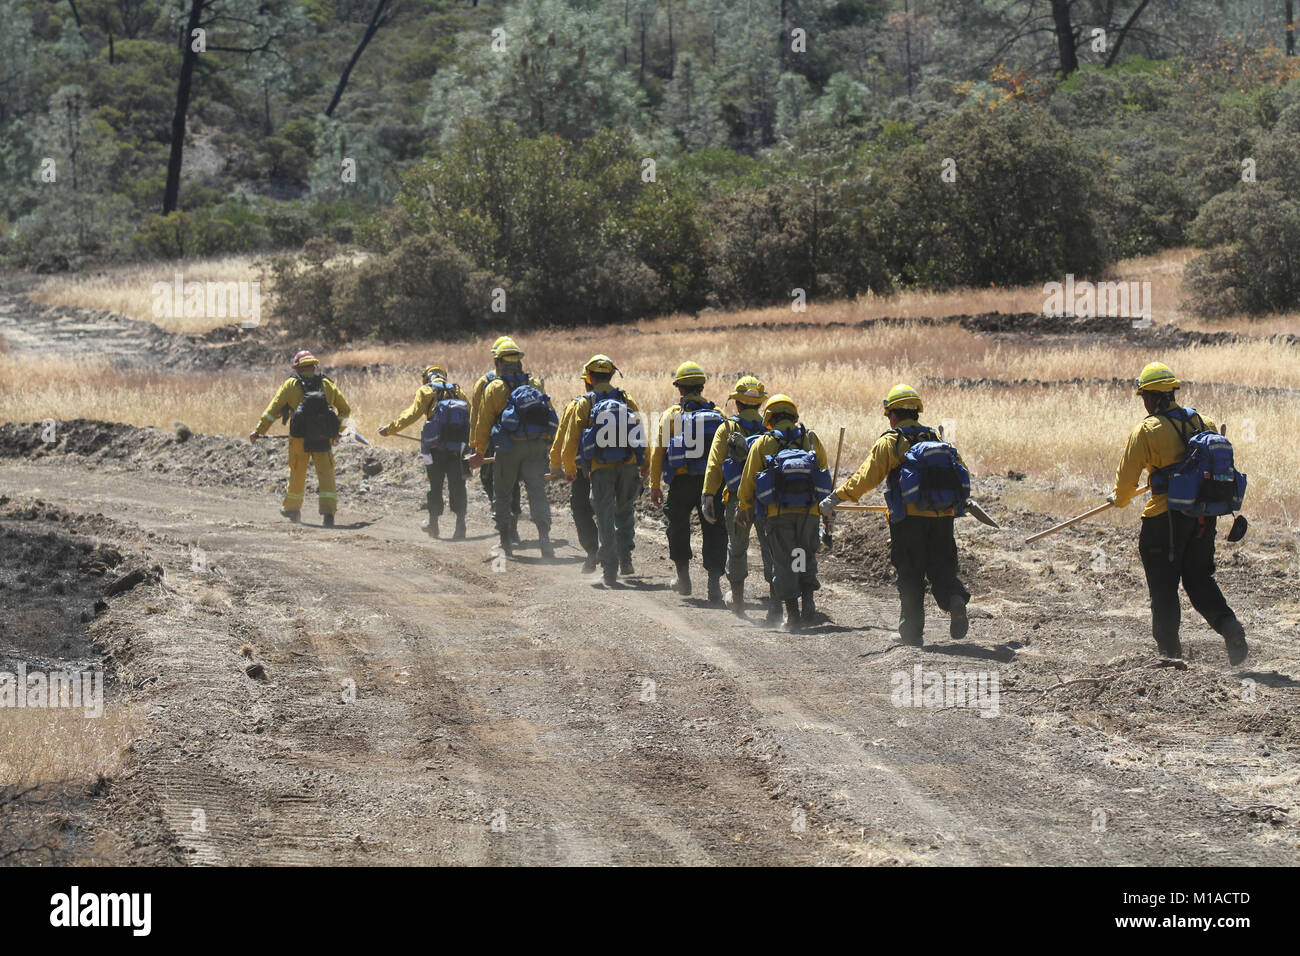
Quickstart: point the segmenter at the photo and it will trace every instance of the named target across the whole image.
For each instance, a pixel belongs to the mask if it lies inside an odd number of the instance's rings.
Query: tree
[[[331,99],[324,112],[325,116],[332,117],[347,85],[351,73],[367,46],[381,28],[390,22],[396,15],[400,6],[400,0],[376,0],[373,12],[360,40],[341,74]]]
[[[238,53],[248,56],[269,51],[299,27],[302,16],[301,7],[291,0],[188,0],[186,28],[182,38],[182,55],[171,128],[171,141],[162,211],[164,216],[178,208],[185,135],[193,90],[194,75],[202,54],[211,52]],[[208,32],[223,43],[207,43]]]

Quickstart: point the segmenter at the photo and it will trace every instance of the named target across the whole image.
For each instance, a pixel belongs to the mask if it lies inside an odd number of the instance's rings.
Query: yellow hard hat
[[[616,367],[610,358],[603,354],[596,354],[591,357],[583,367],[584,375],[592,372],[613,374],[616,370]]]
[[[522,358],[524,354],[523,350],[508,336],[502,336],[493,347],[493,357],[503,359],[518,358]]]
[[[1173,372],[1167,365],[1157,362],[1152,362],[1145,366],[1136,382],[1136,395],[1145,392],[1168,392],[1179,388],[1181,384]]]
[[[438,365],[429,365],[423,371],[423,378],[427,381],[432,377],[444,379],[447,377],[446,369]]]
[[[919,413],[923,411],[923,403],[918,393],[912,387],[905,384],[896,384],[887,395],[883,401],[883,406],[886,413],[891,410],[906,408],[913,409]]]
[[[769,423],[780,417],[789,417],[798,420],[798,410],[796,404],[789,396],[782,394],[776,394],[767,399],[763,407],[763,419],[765,423]]]
[[[744,404],[761,405],[767,398],[765,387],[759,378],[752,375],[746,375],[738,379],[732,392],[729,397],[730,399]]]
[[[687,361],[677,367],[672,380],[674,385],[703,385],[706,381],[705,374],[699,365],[693,362]]]

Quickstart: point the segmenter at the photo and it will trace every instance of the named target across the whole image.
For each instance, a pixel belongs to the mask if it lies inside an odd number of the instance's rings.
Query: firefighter
[[[736,521],[738,485],[749,450],[755,440],[767,430],[760,410],[767,397],[763,383],[755,376],[745,375],[737,381],[729,399],[735,403],[736,413],[720,425],[711,446],[705,475],[701,511],[707,521],[714,522],[718,519],[717,498],[722,496],[724,510],[721,516],[728,535],[726,573],[731,588],[726,601],[736,615],[743,616],[745,580],[748,574],[749,525]],[[763,518],[756,518],[752,525],[760,548],[764,578],[768,586],[768,623],[780,618],[781,604],[774,592],[772,561]]]
[[[546,485],[550,446],[558,430],[558,419],[540,380],[522,369],[523,350],[510,339],[497,347],[497,376],[485,387],[471,443],[475,449],[494,448],[493,477],[493,519],[499,535],[501,551],[508,557],[519,540],[516,514],[510,507],[506,490],[522,482],[527,488],[531,519],[538,530],[540,552],[545,559],[554,558],[554,551],[550,539],[551,514]],[[480,451],[470,461],[471,468],[484,465]],[[525,408],[518,403],[521,398],[528,402]]]
[[[597,531],[597,563],[601,566],[605,586],[615,586],[618,575],[629,577],[636,575],[631,556],[635,546],[635,503],[640,494],[646,472],[645,440],[636,400],[610,382],[616,368],[607,355],[594,355],[584,367],[584,377],[590,390],[570,404],[568,424],[557,441],[561,446],[559,459],[566,478],[576,486],[584,476]]]
[[[452,540],[463,540],[466,536],[467,501],[463,455],[469,439],[469,403],[459,385],[447,382],[447,371],[437,364],[425,368],[422,374],[422,384],[405,412],[379,429],[379,435],[387,436],[400,431],[423,416],[426,420],[425,432],[421,440],[421,451],[429,483],[427,498],[428,516],[420,527],[432,537],[439,538],[439,519],[444,511],[443,486],[445,481],[451,511],[457,518]]]
[[[779,394],[769,397],[763,407],[763,421],[768,430],[751,444],[737,490],[737,520],[747,527],[761,510],[771,554],[775,593],[783,608],[782,625],[787,632],[796,632],[817,621],[814,594],[819,588],[817,558],[819,535],[818,502],[831,490],[825,449],[816,434],[799,423],[798,407],[788,395]]]
[[[1169,508],[1167,471],[1183,461],[1188,437],[1200,431],[1216,430],[1215,422],[1177,404],[1176,394],[1181,384],[1167,364],[1152,362],[1143,369],[1136,383],[1136,393],[1143,401],[1147,415],[1131,433],[1117,469],[1114,488],[1109,498],[1117,507],[1126,507],[1135,495],[1143,469],[1149,473],[1152,493],[1142,513],[1138,549],[1149,587],[1153,635],[1160,653],[1169,658],[1181,658],[1180,625],[1181,611],[1178,589],[1180,581],[1194,608],[1224,640],[1230,664],[1236,666],[1245,661],[1249,653],[1244,628],[1225,599],[1215,579],[1216,516],[1196,517]]]
[[[672,380],[679,393],[679,401],[664,411],[650,454],[651,501],[655,507],[665,506],[669,555],[677,574],[670,586],[683,596],[691,593],[689,565],[693,555],[691,547],[691,515],[700,509],[708,454],[715,434],[723,419],[715,404],[703,397],[702,391],[707,379],[699,364],[687,361],[677,367]],[[703,562],[708,578],[708,601],[722,603],[721,578],[725,570],[727,542],[725,527],[707,520],[700,521],[703,538]],[[666,504],[662,486],[666,482],[668,487]]]
[[[891,538],[890,553],[901,603],[899,632],[902,643],[918,647],[923,645],[925,583],[928,578],[937,605],[950,614],[950,637],[961,640],[968,632],[967,606],[970,595],[958,577],[958,555],[954,535],[955,507],[931,509],[903,501],[898,479],[904,456],[915,442],[940,440],[938,434],[918,422],[924,406],[919,394],[907,384],[894,385],[882,403],[891,428],[877,439],[862,467],[821,503],[822,514],[829,518],[841,501],[856,501],[885,481]],[[955,466],[965,467],[954,449]]]
[[[335,384],[321,374],[318,360],[307,350],[296,352],[291,364],[294,374],[281,385],[263,414],[258,425],[249,435],[249,441],[255,443],[263,437],[277,418],[290,423],[289,458],[290,475],[281,513],[295,522],[299,522],[304,496],[308,464],[314,465],[318,480],[318,507],[325,527],[333,527],[337,510],[337,494],[332,444],[342,432],[344,420],[350,415],[351,408]]]
[[[471,394],[470,405],[470,427],[471,443],[478,432],[478,421],[484,394],[489,383],[499,377],[503,368],[508,364],[499,353],[500,348],[507,346],[517,348],[511,337],[503,335],[497,338],[492,345],[492,356],[494,363],[494,368],[483,375],[476,381]],[[514,517],[514,522],[511,526],[511,543],[520,543],[517,528],[517,517],[521,511],[520,487],[516,483],[511,492],[511,513]],[[494,468],[480,468],[480,481],[491,508],[495,514],[494,495]],[[481,458],[493,457],[494,447],[473,448],[476,455]]]

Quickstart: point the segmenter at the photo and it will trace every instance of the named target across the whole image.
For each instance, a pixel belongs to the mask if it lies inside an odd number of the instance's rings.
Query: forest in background
[[[1196,309],[1206,315],[1280,312],[1300,306],[1300,62],[1287,48],[1284,0],[611,0],[175,0],[0,0],[0,258],[7,267],[52,272],[131,261],[267,252],[282,315],[326,338],[447,336],[486,321],[495,290],[505,290],[512,327],[608,322],[661,313],[788,302],[795,288],[821,300],[914,288],[978,287],[1103,274],[1116,259],[1192,243],[1205,249],[1187,268]]]

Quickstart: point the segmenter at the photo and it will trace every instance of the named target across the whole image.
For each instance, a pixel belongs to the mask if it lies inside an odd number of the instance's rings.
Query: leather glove
[[[255,431],[253,431],[248,435],[250,443],[255,443],[260,440],[264,437]]]
[[[828,520],[832,518],[840,500],[835,494],[830,494],[819,503],[819,512]]]
[[[651,493],[651,499],[652,503],[656,508],[662,505],[664,498],[663,492],[661,488],[652,488]]]
[[[704,494],[700,500],[700,510],[703,517],[711,524],[717,524],[717,519],[715,513],[715,496]]]

